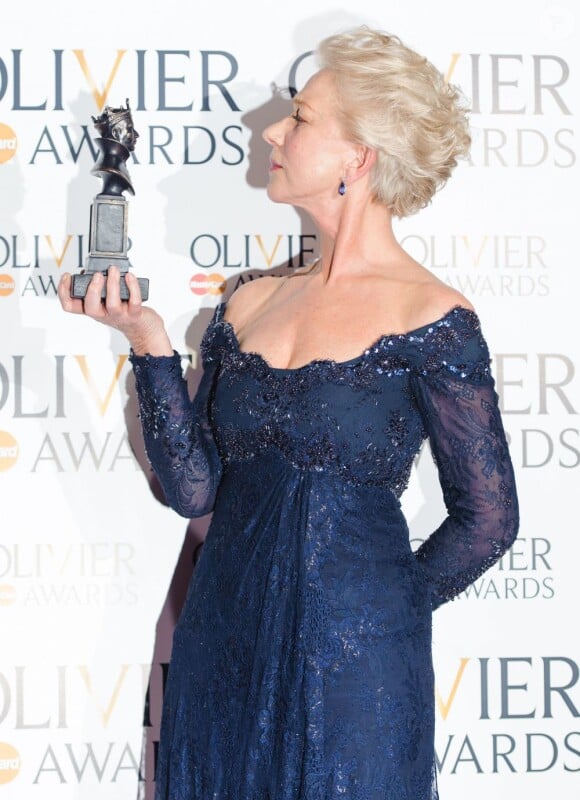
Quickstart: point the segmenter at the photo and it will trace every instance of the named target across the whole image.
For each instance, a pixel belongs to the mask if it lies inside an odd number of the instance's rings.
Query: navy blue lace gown
[[[259,354],[243,352],[221,304],[217,309],[202,341],[203,378],[193,403],[188,396],[179,357],[132,357],[148,454],[171,505],[185,517],[214,513],[176,630],[165,696],[157,776],[157,800],[434,800],[437,796],[434,760],[434,688],[431,653],[431,610],[453,598],[501,556],[517,535],[518,513],[513,473],[489,367],[489,355],[476,314],[459,306],[434,323],[407,334],[383,336],[358,357],[345,362],[318,360],[295,369],[274,369]],[[414,554],[398,499],[407,484],[413,458],[427,435],[435,458],[449,516]]]

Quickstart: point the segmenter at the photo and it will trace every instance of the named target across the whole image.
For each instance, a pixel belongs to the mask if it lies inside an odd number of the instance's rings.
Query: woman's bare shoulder
[[[460,307],[474,311],[473,305],[463,294],[449,286],[426,270],[418,275],[418,280],[409,286],[410,291],[405,292],[405,303],[407,323],[406,328],[411,330],[439,320],[448,314],[453,308]]]
[[[423,291],[419,295],[422,301],[423,313],[435,320],[442,317],[455,307],[462,307],[473,311],[475,310],[472,304],[463,294],[438,280],[438,282],[425,286]]]
[[[234,327],[244,324],[247,319],[251,318],[256,310],[265,303],[268,299],[285,281],[284,277],[267,275],[247,281],[239,286],[227,301],[226,318]]]

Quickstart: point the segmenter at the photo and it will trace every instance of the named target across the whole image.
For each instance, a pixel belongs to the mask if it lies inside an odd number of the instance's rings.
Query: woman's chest
[[[348,366],[331,362],[316,362],[298,370],[274,370],[256,355],[238,353],[224,358],[217,377],[211,404],[211,420],[220,449],[227,458],[248,458],[274,447],[287,454],[292,462],[307,467],[323,468],[334,465],[358,471],[362,480],[371,476],[384,476],[388,461],[406,463],[416,452],[423,438],[423,429],[410,386],[408,370],[404,363],[392,364],[390,370],[361,361]]]

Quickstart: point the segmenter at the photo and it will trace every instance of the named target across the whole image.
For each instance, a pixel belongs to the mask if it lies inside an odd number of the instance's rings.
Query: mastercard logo
[[[217,295],[223,294],[226,288],[226,282],[222,274],[216,273],[196,273],[190,278],[189,287],[193,294],[200,295],[208,294]]]
[[[0,123],[0,164],[11,160],[15,155],[17,148],[17,138],[13,129],[9,126],[3,123]]]
[[[21,764],[19,752],[13,746],[5,742],[0,742],[0,785],[8,783],[14,779],[19,773]]]
[[[15,288],[15,282],[12,276],[5,273],[0,273],[0,296],[6,296],[11,295]]]
[[[17,462],[19,451],[18,444],[15,438],[8,432],[0,430],[0,472],[6,471],[12,467]]]
[[[0,584],[0,606],[8,606],[14,604],[16,597],[16,591],[13,585],[7,584]]]

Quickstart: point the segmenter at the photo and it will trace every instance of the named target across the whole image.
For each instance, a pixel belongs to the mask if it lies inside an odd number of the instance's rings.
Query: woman
[[[431,656],[431,611],[463,590],[504,553],[517,533],[518,518],[514,479],[489,368],[489,353],[469,301],[437,280],[403,251],[393,236],[391,220],[425,207],[470,143],[457,94],[431,65],[394,38],[364,28],[325,40],[318,50],[323,67],[294,99],[294,113],[264,131],[272,150],[268,196],[275,202],[292,203],[310,212],[320,231],[320,257],[312,269],[286,278],[268,277],[246,284],[217,309],[201,343],[205,374],[192,404],[159,315],[140,304],[136,279],[129,274],[130,302],[119,302],[117,272],[111,269],[106,304],[99,303],[102,277],[95,275],[84,305],[70,299],[68,276],[59,291],[65,310],[85,314],[124,331],[130,342],[148,454],[172,506],[184,516],[214,515],[176,632],[165,698],[156,797],[195,800],[433,800],[437,795],[433,744],[434,694]],[[436,460],[449,516],[414,555],[398,499],[406,485],[414,456],[427,435]]]

